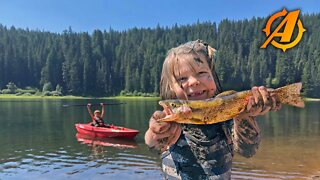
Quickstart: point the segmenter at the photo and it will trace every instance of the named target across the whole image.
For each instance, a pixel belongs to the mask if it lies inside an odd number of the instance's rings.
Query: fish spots
[[[210,120],[210,124],[214,123],[215,121],[216,123],[217,115],[214,115]]]
[[[208,124],[209,118],[209,116],[203,116],[203,122],[204,124]]]
[[[170,120],[175,121],[179,123],[194,124],[211,124],[225,121],[234,117],[245,110],[251,100],[252,96],[251,91],[245,91],[237,93],[234,91],[227,91],[219,94],[213,98],[202,100],[198,100],[180,101],[182,100],[169,102],[161,103],[171,107],[178,110],[174,111],[176,115],[175,119],[171,117]],[[283,103],[299,107],[303,107],[304,105],[299,92],[293,93],[293,94],[286,91],[284,92],[277,90],[275,93],[278,97],[276,101],[276,107]],[[190,109],[192,113],[188,113]],[[258,102],[263,104],[263,101]],[[212,91],[213,89],[208,90]],[[209,77],[210,76],[204,76]]]

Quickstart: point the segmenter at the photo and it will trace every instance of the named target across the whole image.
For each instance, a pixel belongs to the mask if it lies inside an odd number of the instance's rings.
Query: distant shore
[[[304,98],[305,101],[320,101],[320,98]]]
[[[14,94],[0,94],[0,100],[3,99],[133,99],[131,100],[138,99],[154,99],[156,100],[161,98],[159,97],[152,97],[134,96],[119,96],[101,97],[93,97],[75,96],[70,95],[66,96],[38,96],[34,95],[28,96],[22,95],[18,96]],[[317,101],[315,102],[320,101],[320,98],[304,98],[304,101],[308,101],[306,102],[312,101],[310,102]]]
[[[101,97],[93,97],[75,96],[70,95],[66,96],[45,96],[29,95],[29,96],[24,95],[20,95],[18,96],[14,94],[0,94],[0,100],[3,99],[158,99],[161,97],[152,97],[134,96],[119,96]]]
[[[0,94],[0,99],[89,99],[88,97],[74,96],[46,96],[30,95],[20,95],[18,96],[14,94]]]

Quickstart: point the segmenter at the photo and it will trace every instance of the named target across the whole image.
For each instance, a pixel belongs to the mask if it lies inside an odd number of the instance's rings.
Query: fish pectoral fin
[[[157,121],[162,122],[168,122],[175,121],[180,117],[176,114],[170,114],[172,115],[168,115],[165,117],[157,120]]]

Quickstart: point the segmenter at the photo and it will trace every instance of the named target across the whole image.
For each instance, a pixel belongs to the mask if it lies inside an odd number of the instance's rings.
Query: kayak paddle
[[[82,106],[87,106],[87,104],[65,104],[61,106],[64,107],[76,107],[79,106],[77,107]],[[103,105],[118,105],[125,104],[127,103],[103,103]],[[100,104],[91,104],[91,106],[99,106],[102,104],[98,103]]]

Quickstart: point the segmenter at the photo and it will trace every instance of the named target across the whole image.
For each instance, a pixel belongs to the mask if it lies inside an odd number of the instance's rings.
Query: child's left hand
[[[248,116],[254,117],[256,116],[263,115],[270,111],[270,110],[275,111],[281,109],[281,104],[278,99],[276,95],[272,93],[269,93],[265,87],[263,86],[257,87],[255,86],[251,88],[253,96],[249,97],[248,103],[246,108],[245,111],[236,117],[237,119],[241,119]]]

